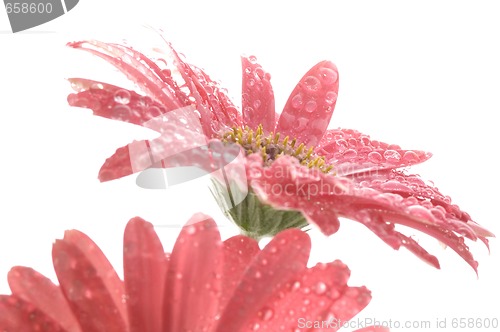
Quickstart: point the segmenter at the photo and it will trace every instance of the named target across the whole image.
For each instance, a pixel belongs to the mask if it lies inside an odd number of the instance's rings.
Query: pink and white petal
[[[221,313],[225,308],[227,303],[233,294],[235,289],[239,284],[242,276],[253,259],[260,251],[257,241],[246,236],[238,235],[224,241],[224,261],[223,280],[222,284],[224,285],[220,299],[219,305]]]
[[[118,332],[125,331],[128,324],[128,319],[124,302],[125,294],[122,282],[109,262],[102,252],[93,241],[84,234],[76,230],[66,231],[63,240],[58,240],[54,243],[52,253],[54,267],[62,290],[73,312],[84,331],[114,331]]]
[[[352,129],[335,129],[327,131],[314,151],[324,157],[329,164],[335,165],[335,170],[338,176],[346,176],[364,172],[386,169],[391,169],[408,166],[424,162],[430,158],[432,154],[427,152],[416,150],[404,150],[397,145],[372,140],[369,136]]]
[[[154,71],[139,60],[133,57],[129,50],[112,44],[95,41],[83,41],[68,43],[68,46],[78,49],[84,50],[102,58],[113,65],[127,76],[131,80],[135,83],[150,97],[168,109],[174,109],[186,106],[184,98],[178,98],[172,90],[156,75]]]
[[[436,238],[449,246],[454,250],[472,267],[476,270],[477,264],[473,259],[467,247],[463,242],[463,238],[458,236],[453,232],[457,227],[448,219],[440,219],[430,211],[433,207],[432,203],[427,204],[419,201],[413,197],[406,198],[400,195],[392,193],[385,193],[369,187],[360,187],[354,182],[346,178],[328,175],[314,169],[309,169],[300,165],[296,159],[289,157],[282,157],[274,161],[270,167],[260,169],[260,176],[251,175],[259,173],[251,169],[260,165],[250,164],[248,173],[251,187],[263,202],[280,209],[289,209],[301,211],[307,217],[309,222],[314,223],[328,235],[337,228],[338,219],[332,219],[333,215],[353,219],[368,225],[373,222],[391,222],[401,224],[423,232]],[[415,243],[409,241],[408,246],[414,253],[421,254],[421,258],[425,259],[434,265],[429,255]],[[375,220],[374,216],[383,217],[379,220]],[[404,244],[401,238],[395,239]],[[319,211],[330,211],[323,214]]]
[[[175,110],[166,108],[149,97],[141,95],[131,90],[124,89],[120,87],[105,83],[81,78],[68,78],[69,82],[77,92],[68,96],[68,102],[70,106],[81,107],[92,109],[94,115],[125,122],[148,127],[147,123],[152,120],[158,118],[162,118],[162,114]]]
[[[224,255],[222,242],[215,222],[207,216],[196,213],[182,229],[171,254],[164,293],[163,322],[162,331],[192,331],[211,330],[218,312],[222,284],[223,263]]]
[[[250,330],[253,326],[249,325],[254,317],[258,317],[259,310],[271,299],[273,293],[283,287],[288,282],[306,268],[311,245],[309,236],[298,229],[290,229],[277,234],[273,239],[252,261],[244,273],[240,283],[228,303],[224,312],[220,318],[216,331],[221,332]]]
[[[257,315],[249,326],[259,326],[259,330],[268,331],[288,330],[292,331],[296,329],[311,331],[322,330],[313,327],[314,323],[326,322],[329,320],[333,323],[328,326],[328,331],[335,331],[341,327],[343,322],[349,319],[347,313],[351,314],[351,317],[363,309],[370,300],[369,291],[361,292],[357,303],[348,302],[344,299],[352,297],[346,296],[354,289],[346,286],[350,275],[349,269],[340,260],[326,264],[319,264],[302,272],[290,280],[280,289],[276,289],[271,298],[259,311]]]
[[[206,93],[208,102],[210,103],[212,119],[215,122],[219,122],[223,127],[230,128],[237,126],[241,126],[242,122],[241,115],[236,107],[227,94],[226,89],[220,87],[220,86],[217,82],[212,80],[202,69],[193,65],[189,65],[199,80],[198,84],[203,88],[204,93]],[[199,86],[197,90],[201,90]]]
[[[9,296],[5,295],[0,295],[0,331],[7,332],[13,331],[26,332],[36,331],[53,332],[69,332],[72,330],[66,330],[37,307],[33,304],[29,303],[14,295]]]
[[[59,287],[54,284],[47,278],[31,268],[19,266],[11,268],[8,274],[8,282],[13,294],[24,302],[29,303],[40,310],[48,317],[59,324],[64,331],[73,332],[82,332],[81,328],[69,306],[63,293]]]
[[[456,205],[451,203],[451,198],[442,194],[432,183],[426,183],[417,175],[412,174],[408,175],[402,172],[394,170],[387,170],[373,173],[360,174],[350,177],[352,179],[362,187],[374,189],[381,192],[396,194],[404,198],[403,203],[408,206],[421,206],[433,215],[433,217],[445,223],[447,228],[470,239],[475,241],[480,236],[492,236],[493,234],[484,228],[479,226],[472,221],[470,215],[462,210]],[[412,209],[419,210],[424,210],[420,207]],[[422,211],[422,214],[428,213]]]
[[[176,127],[172,124],[166,124],[162,126],[163,132],[161,136],[152,140],[147,140],[135,141],[125,146],[120,148],[110,157],[104,163],[99,172],[99,180],[103,182],[119,178],[142,171],[148,168],[162,165],[162,160],[169,159],[171,163],[177,162],[176,166],[183,164],[188,164],[193,161],[186,159],[191,155],[190,150],[207,145],[206,137],[202,134],[193,130],[182,127]]]
[[[235,125],[241,124],[241,120],[238,112],[228,97],[223,93],[215,82],[214,82],[200,69],[183,61],[175,50],[168,44],[174,59],[174,63],[185,82],[185,86],[190,90],[190,97],[194,102],[197,111],[198,111],[205,135],[210,138],[217,137],[220,133],[218,132],[226,127],[230,128]]]
[[[162,245],[151,224],[138,217],[130,220],[125,228],[124,237],[124,247],[123,251],[124,267],[124,282],[126,297],[126,302],[130,324],[128,332],[161,332],[163,299],[166,273],[167,269],[167,260]]]
[[[337,99],[339,83],[337,67],[329,61],[322,61],[311,68],[303,77],[292,92],[282,112],[277,125],[276,131],[281,133],[282,137],[288,136],[291,138],[296,138],[298,143],[303,143],[308,146],[315,146],[319,143],[325,132],[329,124]]]
[[[250,128],[255,129],[260,125],[262,125],[264,132],[269,133],[274,131],[276,123],[275,112],[275,104],[274,93],[270,81],[270,75],[262,69],[262,68],[257,62],[255,56],[245,57],[241,56],[242,66],[242,111],[244,124]]]

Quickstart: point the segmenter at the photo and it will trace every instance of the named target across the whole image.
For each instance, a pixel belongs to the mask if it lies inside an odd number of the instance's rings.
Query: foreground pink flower
[[[90,238],[76,230],[67,231],[62,239],[55,242],[52,253],[54,266],[60,285],[56,286],[49,280],[32,269],[25,267],[14,267],[7,276],[13,295],[0,295],[0,331],[133,332],[226,331],[266,331],[273,332],[281,330],[314,331],[324,330],[303,328],[297,324],[309,324],[329,320],[329,330],[335,331],[334,324],[341,326],[366,306],[370,300],[370,292],[364,287],[347,287],[350,271],[339,261],[306,268],[310,249],[310,239],[304,232],[294,229],[280,233],[261,251],[254,239],[239,235],[222,242],[216,224],[209,217],[199,214],[194,216],[182,230],[171,254],[166,255],[152,225],[139,218],[132,219],[125,228],[123,249],[124,267],[124,282],[120,279],[105,256]],[[372,327],[360,331],[387,331],[387,329]]]
[[[312,67],[297,84],[279,117],[275,112],[274,97],[269,74],[264,71],[253,56],[243,58],[242,117],[223,90],[200,69],[183,61],[169,44],[171,61],[153,61],[134,49],[120,45],[90,41],[69,43],[71,47],[88,51],[106,60],[124,73],[133,81],[143,94],[101,82],[78,78],[69,79],[76,92],[68,97],[70,105],[89,108],[97,115],[148,127],[159,132],[161,136],[155,140],[135,142],[119,149],[104,164],[99,173],[100,181],[116,179],[154,166],[165,167],[174,165],[167,161],[165,153],[172,154],[189,149],[189,142],[216,144],[237,144],[245,154],[246,175],[245,184],[250,190],[244,200],[227,213],[242,228],[244,233],[255,238],[275,234],[283,229],[316,224],[326,236],[338,231],[340,216],[355,220],[366,226],[394,249],[405,247],[433,266],[439,268],[439,260],[421,247],[415,240],[396,231],[395,224],[408,226],[434,237],[457,252],[477,272],[477,264],[464,241],[464,237],[474,241],[479,239],[487,245],[487,238],[494,235],[476,223],[463,211],[435,187],[425,182],[417,175],[407,174],[401,169],[427,160],[432,154],[421,151],[403,149],[397,145],[379,142],[355,130],[347,129],[327,129],[336,103],[339,83],[337,68],[330,61],[323,61]],[[151,120],[183,109],[185,116],[168,118],[169,125]],[[188,157],[184,165],[205,165]]]

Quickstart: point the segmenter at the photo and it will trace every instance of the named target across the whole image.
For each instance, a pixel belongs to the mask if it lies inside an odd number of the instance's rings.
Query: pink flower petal
[[[398,223],[416,229],[434,237],[449,246],[455,251],[476,271],[477,265],[467,247],[463,242],[463,238],[456,235],[454,230],[460,234],[474,231],[466,223],[446,214],[441,218],[434,210],[440,210],[439,206],[434,205],[432,200],[420,199],[413,197],[405,197],[395,193],[389,193],[377,190],[370,186],[364,187],[347,178],[327,175],[315,169],[310,169],[300,165],[296,159],[284,156],[275,160],[270,167],[264,168],[255,162],[249,165],[248,175],[253,189],[263,202],[270,204],[276,208],[297,210],[302,212],[308,221],[319,226],[325,234],[329,235],[338,228],[338,220],[334,216],[344,217],[359,221],[379,235],[394,248],[404,245],[414,253],[434,266],[438,266],[437,260],[420,247],[416,242],[385,228],[387,223]],[[469,236],[474,240],[476,236],[472,232]],[[464,226],[459,228],[460,222]]]
[[[182,230],[171,253],[164,294],[163,323],[162,331],[200,331],[204,329],[209,330],[214,323],[218,308],[222,284],[223,254],[223,245],[215,222],[210,218],[202,214],[194,215]]]
[[[66,330],[51,319],[43,312],[38,309],[34,305],[24,301],[15,295],[10,296],[0,295],[0,331],[5,332],[26,332],[34,331],[55,332],[68,332],[73,330]]]
[[[316,322],[331,322],[325,330],[335,331],[342,326],[343,322],[348,320],[364,308],[370,300],[370,293],[364,287],[363,289],[348,287],[347,282],[349,278],[350,272],[346,265],[339,261],[326,264],[319,264],[312,268],[303,271],[280,288],[276,289],[270,300],[260,309],[250,326],[259,326],[259,330],[270,331],[288,330],[292,331],[298,327],[302,330],[320,330],[313,328]]]
[[[80,332],[82,331],[61,290],[58,286],[54,285],[50,280],[34,270],[26,267],[17,266],[12,268],[8,275],[8,282],[13,294],[23,301],[32,305],[49,317],[54,321],[59,323],[63,329],[69,332]]]
[[[262,69],[262,68],[256,61],[254,56],[248,57],[241,57],[243,70],[242,79],[242,108],[244,124],[255,130],[260,125],[262,125],[264,132],[267,133],[274,131],[276,123],[275,114],[275,106],[274,93],[270,81],[270,75]]]
[[[116,120],[127,122],[143,126],[154,118],[162,118],[161,115],[174,109],[167,109],[162,105],[148,97],[138,94],[134,91],[129,90],[116,86],[101,82],[78,78],[70,78],[69,80],[74,88],[77,92],[68,96],[68,102],[70,106],[89,108],[93,110],[94,115]]]
[[[130,325],[129,332],[161,332],[162,316],[162,310],[167,261],[162,245],[151,224],[137,217],[130,220],[125,230],[124,237],[124,247],[123,251],[124,259],[124,281],[126,296],[126,302],[128,310]]]
[[[228,303],[225,311],[220,319],[218,327],[216,331],[220,332],[231,331],[238,331],[248,327],[252,317],[256,317],[259,311],[269,300],[274,292],[282,288],[286,282],[290,280],[306,268],[310,250],[310,237],[299,229],[290,229],[282,232],[275,236],[271,242],[258,254],[246,270],[239,285],[235,290],[234,294]]]
[[[101,168],[99,175],[100,181],[107,181],[123,177],[144,170],[157,164],[161,164],[162,160],[170,158],[170,162],[176,162],[176,166],[183,164],[188,164],[193,161],[186,159],[191,155],[188,151],[198,147],[207,145],[206,137],[202,134],[184,127],[176,127],[172,124],[167,124],[158,130],[164,130],[161,136],[152,140],[147,140],[135,141],[124,147],[119,148],[111,157],[107,159]]]
[[[223,311],[227,303],[233,294],[235,289],[239,285],[240,279],[250,263],[260,251],[257,241],[251,238],[242,235],[238,235],[230,238],[224,242],[224,263],[223,282],[222,280],[223,287],[219,306],[221,311]]]
[[[124,301],[125,296],[122,282],[118,277],[112,266],[94,242],[84,234],[75,230],[65,232],[64,240],[57,240],[53,246],[52,254],[54,267],[62,290],[70,306],[84,331],[109,331],[124,332],[128,323]]]
[[[304,76],[292,92],[280,116],[276,131],[281,133],[283,137],[288,136],[291,138],[296,138],[298,142],[306,145],[313,146],[317,145],[320,141],[327,128],[335,106],[337,98],[339,84],[337,67],[329,61],[322,61],[310,69]]]
[[[220,130],[225,129],[222,127],[229,127],[241,125],[241,119],[239,114],[227,95],[221,91],[218,85],[214,82],[200,69],[181,60],[178,54],[169,43],[170,49],[175,62],[175,65],[185,82],[185,85],[191,92],[190,96],[194,101],[195,106],[200,116],[205,135],[210,138],[216,137]]]
[[[154,71],[139,60],[136,59],[130,49],[123,47],[117,47],[116,45],[94,41],[69,42],[68,46],[78,49],[82,49],[102,58],[127,75],[127,77],[135,83],[150,97],[161,104],[168,109],[175,109],[187,106],[184,99],[176,96],[174,91],[171,91],[165,83],[161,81]]]
[[[364,172],[376,170],[387,169],[409,166],[423,162],[430,158],[432,154],[423,151],[415,150],[404,150],[397,146],[373,140],[368,136],[361,133],[355,130],[347,129],[328,130],[319,143],[315,151],[317,154],[324,156],[328,163],[335,165],[335,170],[337,175],[344,176]]]

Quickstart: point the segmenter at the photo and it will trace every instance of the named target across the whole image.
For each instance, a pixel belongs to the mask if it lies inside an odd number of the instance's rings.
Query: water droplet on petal
[[[292,98],[291,103],[292,107],[298,109],[302,108],[303,104],[303,99],[301,94],[297,94]]]
[[[320,76],[324,84],[329,85],[331,85],[336,82],[338,78],[338,74],[333,69],[325,67],[324,67],[319,70]]]
[[[355,158],[357,157],[357,153],[356,151],[352,149],[349,149],[345,151],[343,155],[345,157],[343,158],[347,158],[350,159]]]
[[[266,321],[270,321],[273,318],[274,314],[274,310],[268,307],[267,307],[262,310],[262,320]]]
[[[261,104],[261,101],[257,99],[257,101],[256,99],[253,103],[254,108],[256,109],[260,108]]]
[[[248,60],[253,64],[254,64],[258,61],[257,60],[256,56],[252,55],[248,57]]]
[[[321,84],[318,78],[317,78],[313,76],[309,76],[305,78],[303,82],[304,84],[304,88],[310,92],[317,92],[320,88],[321,90]]]
[[[121,90],[116,91],[114,95],[114,100],[116,103],[123,104],[128,104],[130,101],[130,96],[131,98],[129,91],[123,89],[119,89]]]
[[[419,160],[419,158],[417,154],[413,151],[406,151],[403,156],[402,159],[403,162],[410,164],[417,163]]]
[[[247,86],[251,88],[252,87],[255,85],[255,80],[253,79],[249,79],[247,82]]]
[[[330,105],[336,102],[337,98],[338,97],[336,92],[332,91],[330,91],[326,93],[325,98],[325,102]]]
[[[319,295],[323,295],[327,290],[327,285],[323,282],[318,282],[315,287],[315,293]]]
[[[400,161],[401,157],[400,153],[394,150],[386,150],[384,153],[384,157],[388,162],[393,163],[397,163]]]
[[[368,159],[369,161],[374,163],[378,163],[382,162],[383,158],[381,154],[377,152],[373,151],[375,152],[370,152],[368,155]]]
[[[256,279],[260,279],[262,277],[262,273],[259,271],[257,271],[254,276],[255,276]]]
[[[311,113],[315,111],[317,107],[317,103],[313,100],[311,100],[306,103],[304,108],[306,112]]]
[[[130,117],[131,112],[129,107],[125,105],[116,105],[113,109],[113,118],[117,120],[126,121],[128,121]]]

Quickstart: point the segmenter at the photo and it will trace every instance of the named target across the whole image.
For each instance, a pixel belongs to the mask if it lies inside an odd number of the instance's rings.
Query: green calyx
[[[229,192],[229,197],[225,194],[227,188],[216,180],[213,180],[215,189],[213,193],[217,201],[227,217],[235,223],[242,230],[242,234],[257,240],[269,236],[273,236],[286,229],[293,228],[303,228],[309,225],[301,212],[292,210],[278,210],[267,204],[262,203],[254,192],[250,190],[243,200],[234,206],[233,193]]]

